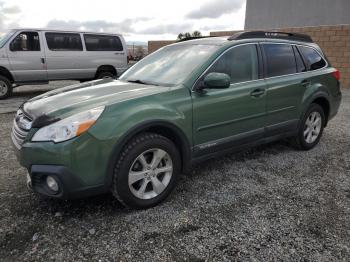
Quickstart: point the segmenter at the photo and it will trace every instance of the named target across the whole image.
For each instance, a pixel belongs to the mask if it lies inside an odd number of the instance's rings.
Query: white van
[[[0,99],[10,96],[12,92],[12,88],[19,85],[47,83],[51,80],[78,80],[82,81],[108,77],[117,77],[127,69],[127,47],[124,38],[118,34],[111,34],[87,32],[62,31],[41,29],[13,29],[0,38]]]

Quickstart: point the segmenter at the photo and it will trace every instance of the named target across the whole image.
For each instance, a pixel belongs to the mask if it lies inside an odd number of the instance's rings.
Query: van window
[[[267,64],[267,76],[270,77],[285,75],[292,74],[297,72],[296,61],[294,55],[293,49],[291,45],[283,44],[262,44],[266,56]]]
[[[231,49],[222,55],[213,65],[208,71],[208,73],[212,72],[223,73],[229,75],[231,79],[231,83],[235,83],[247,81],[254,80],[258,79],[258,59],[256,45],[251,44],[249,45],[244,45],[235,47]]]
[[[45,35],[47,43],[48,48],[52,51],[82,51],[83,49],[81,38],[79,34],[66,33],[46,32]]]
[[[294,47],[295,59],[296,59],[297,69],[298,72],[306,72],[307,70],[306,66],[305,65],[301,55],[299,51],[296,47]]]
[[[116,36],[100,35],[84,34],[84,38],[87,52],[88,51],[123,51],[123,47],[120,39]]]
[[[13,51],[40,51],[40,45],[39,34],[36,32],[21,32],[21,33],[17,35],[15,39],[11,42],[10,46],[10,50]]]
[[[306,61],[308,65],[308,70],[316,70],[322,68],[326,66],[326,63],[324,59],[319,55],[317,51],[312,48],[307,47],[303,46],[300,46],[298,47],[306,60]]]

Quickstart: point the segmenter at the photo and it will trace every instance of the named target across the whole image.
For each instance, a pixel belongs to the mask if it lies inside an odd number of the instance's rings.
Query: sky
[[[137,41],[175,39],[180,32],[192,32],[197,29],[205,35],[212,31],[235,30],[244,29],[245,10],[246,0],[140,0],[100,0],[96,1],[82,0],[61,0],[57,1],[47,0],[0,0],[0,34],[11,28],[17,28],[21,27],[95,31],[119,33],[123,34],[126,40],[130,42]]]

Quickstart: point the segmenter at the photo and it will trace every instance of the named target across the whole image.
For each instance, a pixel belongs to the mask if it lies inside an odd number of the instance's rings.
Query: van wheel
[[[96,79],[100,79],[111,78],[115,78],[116,76],[113,72],[109,71],[102,71],[98,73]]]
[[[323,108],[317,104],[311,104],[309,108],[303,118],[300,125],[299,129],[298,134],[293,140],[295,146],[299,149],[303,150],[307,150],[311,149],[318,144],[320,139],[322,135],[325,124],[325,116]]]
[[[156,205],[165,199],[171,192],[175,186],[180,170],[180,155],[174,144],[167,138],[154,133],[144,133],[133,138],[125,147],[116,163],[114,170],[114,174],[112,190],[113,194],[123,205],[134,208],[141,209],[148,208]]]
[[[12,83],[6,77],[2,76],[0,76],[0,99],[4,99],[10,96],[11,96],[12,92]]]

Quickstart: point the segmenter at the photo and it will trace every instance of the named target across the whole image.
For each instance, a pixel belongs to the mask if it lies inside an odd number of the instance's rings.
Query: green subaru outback
[[[129,69],[117,80],[100,80],[69,86],[40,95],[23,104],[17,112],[13,125],[12,138],[19,161],[28,171],[27,182],[34,191],[55,198],[70,198],[110,192],[123,204],[135,208],[146,208],[158,204],[170,194],[180,173],[189,170],[192,164],[230,151],[291,137],[297,147],[304,150],[312,149],[320,140],[323,129],[338,110],[341,99],[338,70],[332,67],[319,47],[306,35],[286,33],[256,32],[246,32],[229,37],[207,38],[181,42],[167,46],[148,56]]]

